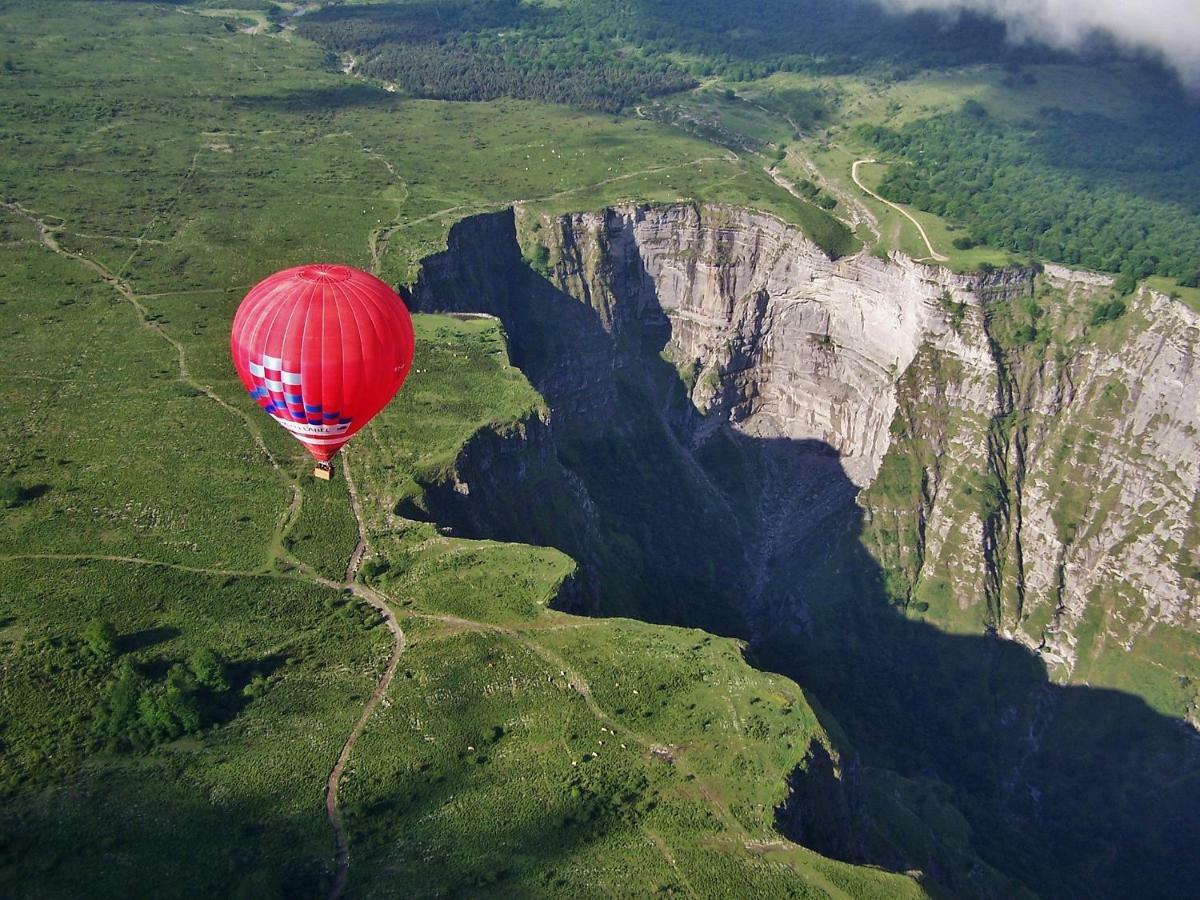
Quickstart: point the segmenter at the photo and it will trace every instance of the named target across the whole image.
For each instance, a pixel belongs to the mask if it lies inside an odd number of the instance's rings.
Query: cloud
[[[1200,87],[1200,2],[1196,0],[880,0],[887,6],[898,11],[940,10],[950,12],[969,11],[989,14],[1006,23],[1010,38],[1017,41],[1036,40],[1063,49],[1077,49],[1096,31],[1106,32],[1125,48],[1156,52],[1177,71],[1183,81],[1193,87]]]

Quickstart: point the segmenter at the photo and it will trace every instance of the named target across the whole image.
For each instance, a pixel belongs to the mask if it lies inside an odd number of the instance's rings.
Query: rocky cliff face
[[[896,409],[895,383],[926,343],[933,342],[964,361],[971,377],[959,400],[975,409],[988,409],[994,397],[989,349],[974,333],[964,338],[952,330],[940,301],[944,294],[966,299],[973,280],[904,260],[886,261],[864,255],[832,262],[798,231],[769,216],[740,210],[680,206],[662,209],[627,208],[563,217],[542,233],[554,260],[553,277],[565,293],[594,304],[609,328],[619,333],[658,315],[669,321],[668,356],[689,376],[692,400],[711,426],[726,422],[755,437],[822,440],[837,450],[848,473],[858,486],[870,484],[890,443],[888,429]],[[1010,275],[1019,290],[1028,289],[1024,274]],[[1003,290],[1008,283],[988,286],[988,291]]]
[[[1194,359],[1200,318],[1176,301],[1145,291],[1119,310],[1105,280],[1056,269],[960,275],[898,257],[829,259],[800,233],[768,215],[727,208],[681,205],[535,218],[518,211],[468,219],[452,230],[447,251],[426,261],[412,297],[418,310],[488,312],[504,322],[512,357],[548,402],[549,418],[472,440],[446,484],[429,486],[429,510],[466,534],[554,544],[580,561],[572,608],[691,625],[747,637],[762,663],[794,676],[836,717],[826,728],[847,735],[854,785],[831,792],[820,777],[792,785],[799,806],[785,812],[812,845],[895,867],[922,867],[958,892],[1011,894],[1012,878],[1059,893],[1177,888],[1171,861],[1186,857],[1200,795],[1196,725],[1198,582],[1200,414]],[[820,821],[838,822],[835,839],[807,833]],[[1090,848],[1064,859],[1063,841]],[[1120,687],[1118,694],[1056,684]],[[829,797],[826,812],[800,809]]]
[[[565,294],[589,306],[619,347],[631,347],[669,323],[663,354],[679,369],[697,411],[689,440],[698,446],[721,424],[753,438],[824,442],[836,450],[853,485],[869,488],[889,452],[923,458],[924,494],[904,599],[945,607],[932,610],[957,626],[990,627],[1038,649],[1066,676],[1075,671],[1081,652],[1128,649],[1157,625],[1194,631],[1200,612],[1197,570],[1191,563],[1200,457],[1200,375],[1193,363],[1200,342],[1199,317],[1180,303],[1147,291],[1133,299],[1125,316],[1106,330],[1079,324],[1108,286],[1102,278],[1055,268],[1040,279],[1032,269],[963,276],[898,257],[885,261],[865,254],[832,262],[799,232],[766,215],[725,208],[681,206],[665,208],[623,208],[547,221],[526,239],[548,247],[552,280]],[[1015,342],[1001,327],[1022,304],[1036,304],[1045,318],[1033,338]],[[914,511],[889,509],[885,498],[866,493],[862,504],[877,517]],[[793,507],[786,512],[795,530],[807,510]],[[1081,649],[1080,629],[1100,628]]]

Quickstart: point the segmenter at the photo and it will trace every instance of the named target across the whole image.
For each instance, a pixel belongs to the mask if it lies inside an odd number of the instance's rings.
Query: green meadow
[[[400,618],[408,642],[393,683],[353,753],[338,796],[351,852],[348,889],[355,894],[654,892],[780,896],[861,896],[919,892],[914,880],[827,861],[777,837],[771,814],[811,742],[826,739],[796,685],[752,670],[731,642],[632,622],[578,620],[545,608],[574,563],[554,550],[455,539],[391,514],[391,504],[452,466],[459,446],[480,428],[503,428],[544,406],[508,357],[496,322],[417,317],[418,364],[404,393],[346,454],[364,514],[356,520],[344,477],[315,483],[301,448],[253,408],[228,365],[227,325],[246,288],[275,269],[310,259],[338,259],[404,281],[459,217],[520,202],[545,210],[688,198],[750,203],[808,225],[834,248],[851,249],[845,228],[773,184],[756,163],[657,123],[511,100],[455,104],[406,98],[330,70],[319,47],[263,26],[262,13],[136,3],[0,3],[0,55],[8,61],[0,90],[0,367],[5,505],[0,522],[0,894],[24,896],[126,896],[131,885],[157,896],[319,896],[335,878],[334,837],[325,815],[326,777],[388,661],[390,639],[380,614],[342,586],[356,544],[366,540],[364,574]],[[632,654],[643,660],[620,689],[610,682]]]

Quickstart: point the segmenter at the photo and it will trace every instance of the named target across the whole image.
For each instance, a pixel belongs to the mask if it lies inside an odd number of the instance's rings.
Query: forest
[[[786,70],[834,73],[869,70],[887,78],[902,78],[920,69],[983,61],[1016,62],[1053,56],[1046,48],[1008,45],[998,23],[966,15],[952,21],[928,14],[893,16],[862,0],[745,0],[735,3],[702,0],[682,6],[640,0],[585,0],[565,6],[471,0],[435,3],[417,0],[364,6],[335,6],[304,18],[298,33],[335,52],[355,54],[360,73],[392,81],[410,95],[434,99],[488,100],[503,96],[560,103],[613,113],[644,98],[683,90],[712,75],[743,82]]]
[[[366,75],[392,81],[413,97],[461,101],[483,101],[509,97],[565,104],[584,109],[615,112],[641,98],[674,92],[696,86],[692,76],[666,59],[656,59],[622,47],[609,34],[582,35],[560,27],[559,17],[513,3],[469,3],[455,4],[410,3],[349,9],[339,8],[309,18],[298,27],[301,34],[338,53],[351,53],[359,59],[358,70]]]
[[[865,125],[859,134],[901,164],[891,166],[879,189],[883,197],[940,215],[966,231],[954,241],[960,249],[983,244],[1065,264],[1121,274],[1127,288],[1137,279],[1155,275],[1171,277],[1190,287],[1200,284],[1200,117],[1184,113],[1166,121],[1151,113],[1138,122],[1119,122],[1097,115],[1044,109],[1036,119],[1013,124],[992,117],[983,105],[970,100],[961,111],[913,122],[897,130]],[[1187,109],[1175,102],[1166,109]]]

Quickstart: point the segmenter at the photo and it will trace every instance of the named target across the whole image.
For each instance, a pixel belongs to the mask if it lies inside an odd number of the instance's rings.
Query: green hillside
[[[184,6],[84,2],[0,6],[4,46],[1,279],[6,507],[0,527],[0,791],[0,893],[19,896],[124,896],[132,879],[155,895],[320,896],[335,878],[334,839],[325,815],[325,779],[389,658],[389,636],[378,613],[341,586],[360,531],[343,480],[312,482],[301,449],[246,402],[227,360],[227,324],[247,285],[274,269],[310,258],[340,259],[402,278],[460,216],[522,199],[550,206],[713,195],[816,216],[736,156],[653,124],[516,101],[461,105],[405,99],[323,70],[321,50],[291,35],[247,34]],[[395,683],[355,750],[338,796],[352,853],[351,892],[576,894],[620,883],[631,891],[812,896],[917,894],[914,880],[825,860],[779,838],[772,811],[812,742],[828,741],[798,686],[750,668],[732,641],[631,622],[575,619],[544,608],[573,564],[552,550],[442,538],[432,526],[378,522],[369,488],[362,495],[371,547],[401,540],[416,553],[407,574],[366,565],[407,635]],[[508,361],[496,324],[418,316],[418,367],[400,400],[359,442],[396,483],[413,485],[452,464],[458,447],[480,427],[511,423],[542,403]],[[741,736],[732,723],[765,701],[763,731]],[[653,697],[664,715],[630,711],[627,692]],[[350,452],[350,474],[371,483]],[[517,145],[532,164],[513,165]]]
[[[0,897],[16,897],[617,896],[866,898],[1065,891],[1088,882],[1092,848],[1121,849],[1088,790],[1061,779],[1053,815],[999,797],[1000,756],[1024,746],[987,725],[993,698],[1042,689],[1071,712],[1047,739],[1062,758],[1094,765],[1100,750],[1113,750],[1104,786],[1127,784],[1121,769],[1181,740],[1180,688],[1139,663],[1097,658],[1086,674],[1100,685],[1146,687],[1102,705],[1082,688],[1051,688],[1043,671],[957,620],[953,598],[932,596],[931,622],[876,618],[888,585],[904,580],[899,534],[846,528],[827,554],[770,572],[767,588],[802,578],[825,598],[811,610],[810,644],[749,646],[735,587],[711,588],[745,559],[720,555],[755,511],[760,477],[732,440],[696,459],[665,423],[663,411],[696,372],[655,357],[654,381],[620,380],[625,413],[606,435],[568,434],[546,466],[578,462],[599,509],[595,580],[553,541],[473,540],[439,513],[437,490],[452,491],[465,447],[536,434],[555,413],[514,361],[514,335],[496,318],[416,314],[417,363],[401,394],[340,456],[332,483],[314,480],[306,451],[253,406],[229,362],[229,323],[247,288],[277,269],[315,260],[344,262],[408,286],[463,218],[518,207],[525,219],[622,203],[707,202],[754,208],[798,227],[833,260],[862,252],[944,253],[958,270],[996,265],[1067,245],[1028,240],[1024,210],[968,203],[971,167],[992,150],[1040,174],[1047,204],[1082,185],[1129,215],[1108,233],[1147,226],[1137,265],[1109,264],[1116,238],[1070,258],[1175,290],[1194,280],[1195,209],[1170,202],[1163,179],[1086,180],[1112,159],[1063,158],[1029,118],[1078,87],[1081,67],[1044,47],[1006,47],[994,23],[968,16],[941,30],[930,16],[876,18],[867,2],[765,0],[672,7],[646,2],[359,2],[0,0],[0,659]],[[585,527],[556,484],[536,483],[493,518],[544,534]],[[934,194],[914,189],[925,140],[955,138]],[[1128,781],[1138,815],[1173,776],[1161,761]],[[1044,836],[1067,834],[1075,814],[1089,816],[1061,870],[1050,871]],[[1167,155],[1180,179],[1195,174],[1187,142],[1147,140],[1134,149]],[[874,495],[901,507],[920,490],[891,468]],[[1096,91],[1079,116],[1129,117],[1114,88]],[[521,262],[533,321],[547,259]],[[1191,659],[1194,635],[1161,631],[1162,655]],[[878,153],[866,184],[916,217],[860,189],[850,166]],[[542,359],[574,348],[541,319]],[[1177,840],[1194,822],[1170,819],[1145,832]],[[1097,80],[1118,86],[1125,72],[1102,55]],[[985,104],[988,129],[970,127],[968,101]]]

